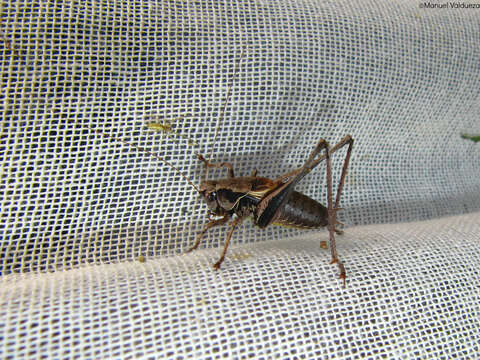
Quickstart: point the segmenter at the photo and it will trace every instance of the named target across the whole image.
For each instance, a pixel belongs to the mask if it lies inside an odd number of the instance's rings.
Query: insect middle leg
[[[244,217],[237,217],[231,224],[231,228],[227,236],[223,250],[221,256],[218,261],[214,264],[214,267],[217,271],[219,269],[221,264],[224,260],[229,244],[230,240],[232,236],[233,232],[238,224],[239,224],[243,221]]]

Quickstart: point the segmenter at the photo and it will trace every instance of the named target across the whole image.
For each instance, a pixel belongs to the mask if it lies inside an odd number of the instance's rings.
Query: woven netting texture
[[[479,352],[480,136],[480,8],[473,3],[450,3],[440,9],[418,1],[114,1],[51,1],[7,1],[0,4],[1,103],[0,272],[0,357],[21,358],[109,358],[222,358],[226,357],[301,358],[474,358]],[[207,206],[180,172],[197,185],[205,178],[205,169],[195,154],[233,164],[236,176],[247,176],[256,168],[261,176],[275,178],[301,166],[321,138],[333,145],[349,133],[356,139],[341,200],[340,220],[345,223],[345,234],[337,237],[337,249],[347,271],[347,285],[344,289],[329,255],[319,245],[329,237],[326,231],[303,231],[275,226],[261,230],[248,221],[235,230],[222,270],[212,270],[228,232],[227,225],[206,232],[200,250],[184,255],[207,221]],[[324,163],[300,181],[296,189],[325,204],[327,200]],[[345,157],[345,148],[332,155],[334,194]],[[210,169],[208,179],[226,178],[226,169]],[[231,95],[222,116],[229,88]],[[157,153],[163,162],[145,152]]]

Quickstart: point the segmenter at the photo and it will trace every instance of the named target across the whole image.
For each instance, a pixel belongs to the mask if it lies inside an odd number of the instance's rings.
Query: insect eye
[[[216,199],[216,192],[212,191],[214,192],[210,192],[208,195],[208,201],[215,201]]]

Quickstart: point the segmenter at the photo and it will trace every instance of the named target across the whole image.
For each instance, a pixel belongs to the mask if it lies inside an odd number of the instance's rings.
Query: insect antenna
[[[108,134],[97,129],[91,129],[99,134],[111,140],[114,140],[122,143],[128,146],[136,149],[137,151],[145,153],[150,156],[160,161],[174,169],[177,173],[187,181],[196,191],[200,193],[200,191],[198,187],[180,170],[168,161],[163,158],[157,154],[137,145],[126,141],[118,137]]]
[[[207,158],[207,162],[210,163],[213,153],[220,128],[222,122],[225,114],[226,108],[230,98],[233,85],[235,79],[238,74],[240,66],[241,61],[246,51],[246,45],[242,50],[240,57],[236,64],[232,78],[231,78],[224,103],[222,107],[220,115],[217,121],[217,125],[215,134],[213,142],[211,147],[210,152]],[[207,178],[208,174],[208,167],[206,167],[205,178]]]

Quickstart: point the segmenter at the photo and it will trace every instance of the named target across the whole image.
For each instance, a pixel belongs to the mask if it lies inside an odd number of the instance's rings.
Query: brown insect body
[[[328,210],[325,206],[308,196],[296,191],[293,191],[286,203],[284,208],[280,210],[278,215],[272,224],[279,225],[289,226],[302,229],[312,229],[324,227],[328,226]]]
[[[200,233],[194,245],[189,251],[196,249],[206,231],[213,227],[225,224],[235,213],[236,217],[231,224],[231,228],[227,236],[222,254],[219,259],[214,265],[215,270],[219,268],[225,257],[233,232],[237,225],[247,217],[253,216],[254,224],[263,229],[271,224],[284,225],[299,228],[311,228],[328,227],[330,237],[331,263],[337,263],[340,270],[340,277],[345,281],[346,275],[343,263],[339,261],[336,249],[334,233],[342,233],[334,227],[339,223],[336,219],[336,213],[340,208],[338,207],[353,144],[351,136],[347,135],[341,141],[331,148],[325,140],[321,139],[302,167],[281,176],[274,180],[256,176],[256,169],[251,177],[235,177],[232,163],[211,163],[199,154],[198,159],[204,163],[207,169],[211,167],[218,168],[227,167],[229,177],[225,179],[202,182],[198,190],[204,198],[211,213],[222,217],[209,221]],[[326,160],[327,170],[327,186],[328,208],[311,198],[294,190],[295,186],[323,160]],[[332,192],[332,177],[330,155],[348,144],[347,152],[336,196],[334,203]],[[326,151],[324,155],[319,155],[322,151]]]
[[[263,229],[271,224],[290,226],[298,228],[312,228],[327,227],[330,234],[330,249],[332,257],[331,263],[337,263],[340,270],[340,276],[345,282],[346,274],[343,264],[339,261],[336,249],[334,233],[342,233],[334,227],[339,223],[336,219],[336,212],[341,209],[338,207],[342,191],[353,144],[353,140],[350,135],[345,136],[341,141],[331,148],[325,140],[321,139],[302,167],[281,176],[274,180],[263,177],[256,177],[256,169],[251,176],[235,178],[232,163],[211,163],[200,155],[196,156],[208,167],[224,167],[228,169],[228,178],[217,180],[203,181],[199,188],[175,166],[158,155],[138,146],[106,133],[96,130],[101,135],[121,142],[153,157],[166,164],[175,170],[197,191],[203,196],[211,213],[221,217],[209,221],[200,233],[190,251],[198,247],[204,234],[210,228],[224,224],[236,214],[236,218],[231,222],[231,228],[227,235],[222,253],[218,261],[214,265],[214,269],[219,269],[224,259],[234,230],[246,217],[253,216],[254,224]],[[327,176],[327,186],[328,208],[311,198],[294,190],[295,186],[312,170],[323,160],[326,160]],[[330,155],[346,145],[348,147],[334,203],[332,196],[332,180]],[[326,151],[324,155],[318,156],[322,150]]]
[[[231,216],[235,214],[240,217],[252,216],[254,224],[265,229],[266,226],[261,226],[258,221],[259,215],[257,208],[262,199],[284,183],[277,183],[270,179],[262,177],[237,177],[203,182],[199,188],[206,201],[209,208],[215,215],[224,215],[228,213]],[[328,226],[328,209],[317,201],[297,191],[293,191],[286,201],[284,207],[280,208],[272,224],[292,227],[304,229],[312,229]]]
[[[284,225],[299,228],[311,228],[328,227],[330,248],[332,258],[330,263],[337,263],[345,286],[346,273],[343,263],[339,260],[336,249],[334,233],[341,233],[335,227],[339,223],[336,219],[336,213],[339,209],[339,203],[353,144],[353,140],[350,135],[345,136],[339,143],[332,147],[324,140],[320,140],[303,165],[299,168],[273,180],[265,177],[257,177],[256,169],[251,176],[243,177],[235,177],[232,163],[212,163],[201,155],[197,154],[198,159],[204,163],[207,168],[220,168],[224,167],[228,169],[228,178],[217,180],[204,181],[198,187],[181,171],[172,164],[158,155],[143,148],[97,130],[101,135],[124,143],[159,160],[175,170],[197,191],[203,196],[211,213],[219,217],[208,222],[201,231],[190,251],[198,247],[204,234],[209,229],[226,223],[235,215],[225,241],[224,247],[220,258],[214,265],[214,269],[219,269],[224,259],[234,230],[246,217],[253,216],[254,225],[264,228],[271,224]],[[294,190],[295,186],[324,159],[326,163],[328,205],[324,206],[311,198]],[[332,176],[330,155],[346,145],[348,146],[335,200],[332,193]],[[221,120],[224,115],[233,84],[232,78],[220,116],[213,144],[217,137]],[[234,78],[238,72],[239,61],[235,70]],[[323,150],[325,154],[320,155]]]
[[[202,195],[205,199],[210,211],[216,215],[231,215],[235,214],[242,217],[247,216],[253,213],[256,207],[264,195],[268,193],[275,187],[275,183],[271,179],[259,177],[251,176],[249,177],[234,177],[217,180],[203,181],[199,188]]]

